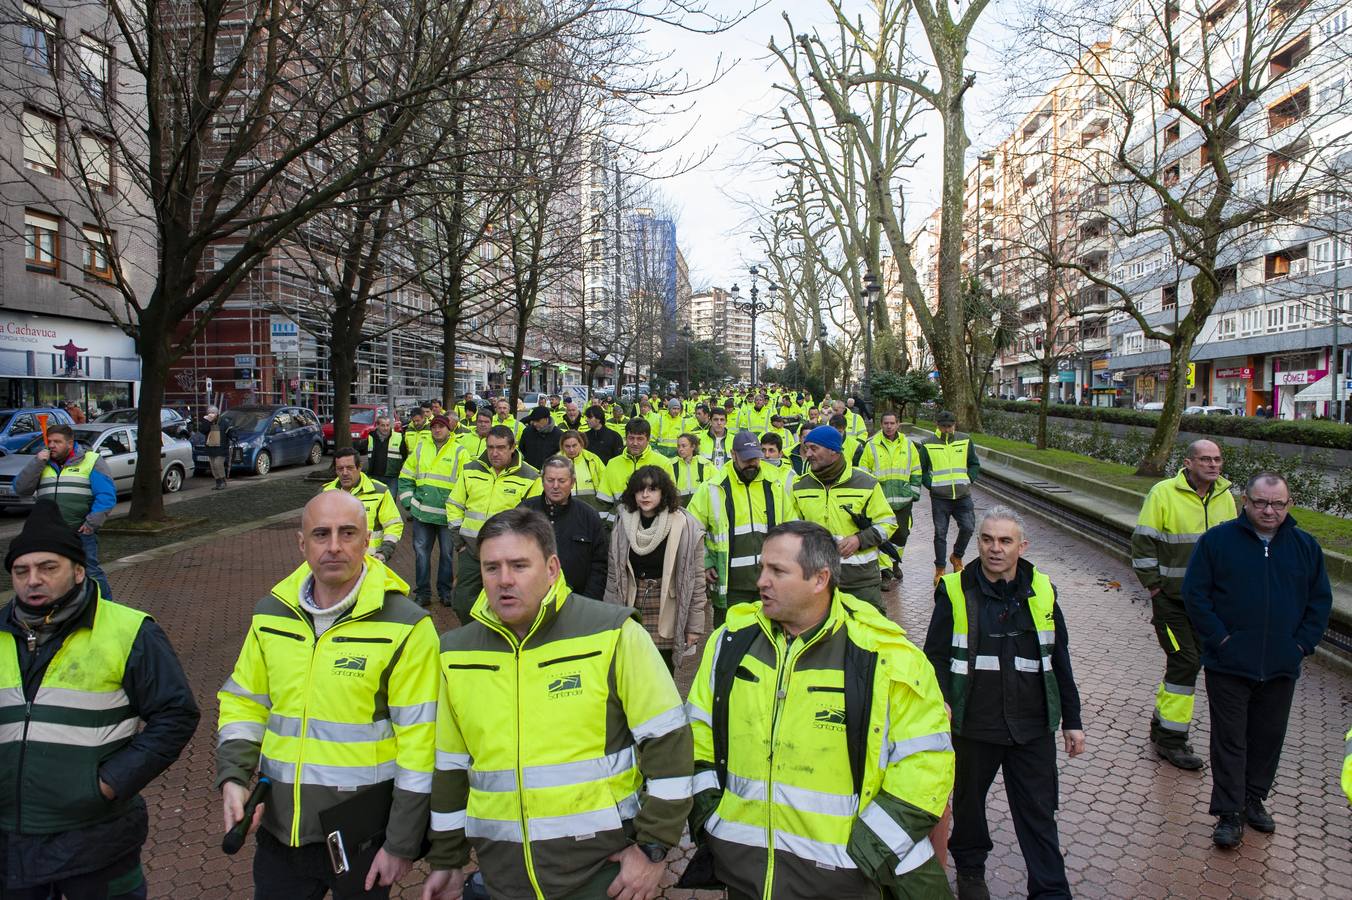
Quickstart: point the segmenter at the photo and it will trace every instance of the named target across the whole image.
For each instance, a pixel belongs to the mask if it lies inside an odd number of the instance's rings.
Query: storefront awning
[[[1303,388],[1294,395],[1293,402],[1328,402],[1338,399],[1352,399],[1352,394],[1346,387],[1346,376],[1343,381],[1343,388],[1341,392],[1341,397],[1334,397],[1332,387],[1332,375],[1326,375],[1314,383]]]

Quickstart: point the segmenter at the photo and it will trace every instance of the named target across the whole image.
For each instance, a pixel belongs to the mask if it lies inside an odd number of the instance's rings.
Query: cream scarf
[[[619,521],[632,550],[640,556],[649,554],[665,539],[669,537],[663,561],[663,576],[659,604],[658,636],[664,639],[672,639],[675,635],[677,616],[677,604],[670,602],[678,577],[675,563],[685,525],[685,517],[679,513],[674,515],[663,509],[646,529],[642,527],[640,513],[636,511],[631,512],[621,506],[619,510]],[[633,607],[636,599],[632,583],[626,604]],[[626,559],[622,562],[627,568],[630,562]]]

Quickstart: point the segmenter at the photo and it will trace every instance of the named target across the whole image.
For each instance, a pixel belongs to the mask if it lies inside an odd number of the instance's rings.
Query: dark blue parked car
[[[231,455],[231,469],[264,475],[276,466],[300,463],[308,465],[317,464],[323,457],[323,442],[320,421],[310,409],[290,405],[242,406],[224,411],[223,420],[236,431],[236,442]],[[195,472],[205,473],[209,468],[204,435],[198,429],[192,436]]]
[[[41,426],[37,415],[42,414],[48,416],[48,424],[73,424],[72,418],[64,409],[54,408],[23,408],[17,409],[0,410],[0,448],[11,451],[26,443],[34,434],[41,433]]]

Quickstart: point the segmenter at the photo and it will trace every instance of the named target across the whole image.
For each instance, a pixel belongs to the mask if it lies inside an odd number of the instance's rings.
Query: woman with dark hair
[[[699,441],[698,437],[690,433],[682,433],[677,440],[677,457],[672,460],[674,476],[682,506],[687,506],[694,491],[710,477],[720,470],[708,458],[698,455]]]
[[[678,653],[694,647],[707,632],[707,599],[704,572],[704,531],[698,521],[681,506],[679,493],[669,473],[659,466],[649,465],[635,470],[615,508],[616,520],[612,530],[604,601],[637,608],[646,629],[673,673]]]

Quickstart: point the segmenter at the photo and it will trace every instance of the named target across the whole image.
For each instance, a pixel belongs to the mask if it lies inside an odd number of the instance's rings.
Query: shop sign
[[[257,368],[257,357],[254,355],[234,355],[234,368]]]
[[[1251,367],[1233,367],[1229,368],[1221,368],[1216,370],[1215,377],[1219,380],[1252,380],[1253,370]]]
[[[82,377],[92,371],[102,374],[106,360],[112,359],[116,370],[127,371],[127,364],[119,364],[115,361],[127,361],[135,371],[126,380],[140,379],[140,368],[134,340],[115,326],[49,316],[0,313],[0,350],[35,354],[37,374],[41,376]],[[14,356],[0,362],[0,375],[28,375],[26,356]]]
[[[1279,386],[1296,386],[1313,384],[1326,373],[1322,370],[1294,370],[1292,371],[1281,371],[1274,373],[1274,383]]]
[[[1059,383],[1075,383],[1076,379],[1076,373],[1073,371],[1059,371],[1057,379]]]
[[[1106,370],[1109,366],[1110,360],[1107,358],[1102,358],[1091,361],[1091,369],[1095,371]]]

